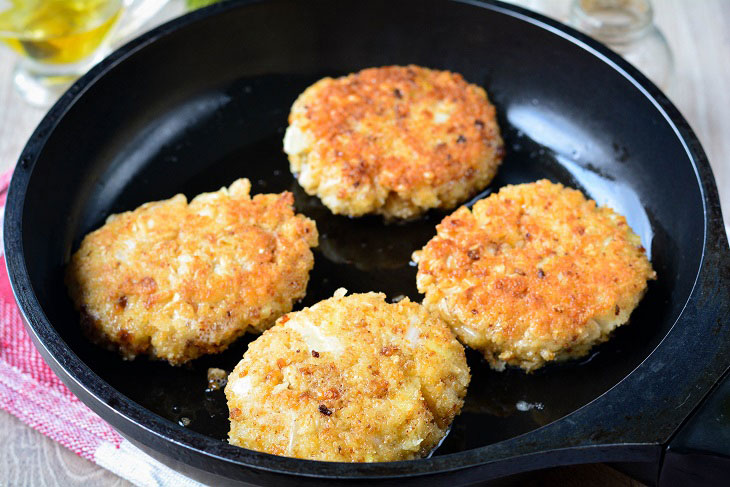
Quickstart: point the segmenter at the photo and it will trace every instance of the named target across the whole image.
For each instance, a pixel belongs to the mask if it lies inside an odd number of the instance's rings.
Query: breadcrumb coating
[[[318,237],[315,222],[294,213],[292,193],[250,195],[250,182],[240,178],[227,189],[199,195],[188,204],[185,195],[179,194],[168,200],[147,203],[132,211],[110,216],[102,227],[88,234],[67,267],[66,282],[71,297],[82,316],[82,324],[92,341],[118,351],[128,360],[142,353],[178,365],[204,354],[220,352],[246,331],[260,332],[268,328],[278,317],[291,310],[294,302],[304,296],[313,259],[310,248],[317,245]]]
[[[531,371],[551,362],[584,356],[595,344],[605,341],[616,327],[625,324],[647,289],[647,281],[656,277],[639,238],[628,225],[625,218],[607,207],[598,207],[594,201],[586,199],[581,192],[544,180],[534,183],[503,187],[499,192],[477,202],[471,211],[463,206],[437,225],[437,235],[420,251],[415,252],[413,258],[418,264],[417,285],[420,292],[425,293],[424,306],[444,318],[463,343],[482,352],[492,367],[501,371],[507,363]]]
[[[407,299],[394,304],[387,303],[383,293],[344,295],[346,291],[340,288],[334,296],[311,307],[285,315],[274,326],[250,345],[242,360],[229,376],[226,389],[231,421],[229,440],[234,445],[274,454],[308,459],[351,462],[395,461],[422,457],[430,453],[446,434],[453,419],[460,411],[470,377],[463,348],[443,321]]]
[[[325,78],[306,89],[293,104],[284,141],[284,150],[289,155],[290,167],[307,193],[318,196],[333,213],[354,216],[375,213],[390,219],[414,218],[431,208],[451,208],[488,185],[496,173],[504,152],[494,108],[481,87],[466,82],[460,74],[410,65],[370,68],[338,79]]]

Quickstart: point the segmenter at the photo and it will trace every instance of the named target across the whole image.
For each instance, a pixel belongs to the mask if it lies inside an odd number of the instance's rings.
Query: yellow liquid
[[[122,5],[122,0],[10,0],[3,11],[3,0],[0,0],[0,39],[23,55],[40,62],[56,64],[73,63],[84,59],[97,49],[119,17]]]

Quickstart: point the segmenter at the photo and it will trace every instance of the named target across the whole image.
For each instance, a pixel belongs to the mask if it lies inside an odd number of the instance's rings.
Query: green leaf
[[[187,9],[192,10],[200,8],[211,5],[221,0],[186,0]]]

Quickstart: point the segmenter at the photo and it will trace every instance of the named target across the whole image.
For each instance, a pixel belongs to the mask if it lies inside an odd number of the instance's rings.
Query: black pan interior
[[[701,189],[683,146],[642,91],[586,51],[521,20],[456,2],[380,1],[341,4],[336,1],[255,3],[190,25],[140,50],[88,88],[59,124],[38,157],[63,163],[37,164],[27,193],[44,196],[26,200],[22,227],[33,231],[33,238],[24,238],[28,270],[43,310],[73,351],[106,382],[155,414],[222,441],[227,433],[227,408],[221,391],[206,391],[207,367],[233,368],[254,336],[242,339],[224,353],[176,368],[142,359],[126,362],[87,343],[79,332],[79,320],[63,288],[63,267],[85,233],[99,226],[110,213],[131,209],[146,201],[215,190],[242,176],[251,179],[254,192],[294,191],[298,210],[316,220],[321,237],[306,298],[297,307],[309,305],[344,287],[353,292],[378,290],[393,298],[403,294],[419,301],[410,254],[434,235],[434,226],[445,214],[434,211],[418,222],[386,226],[377,218],[350,219],[333,216],[315,199],[304,194],[290,174],[281,143],[290,105],[304,88],[322,76],[343,74],[371,66],[412,63],[460,72],[468,81],[484,86],[497,107],[508,152],[498,176],[480,198],[504,185],[546,178],[577,188],[624,214],[649,251],[659,277],[626,327],[584,360],[548,367],[528,376],[517,370],[492,373],[475,352],[467,352],[473,376],[464,410],[436,455],[472,449],[528,432],[573,412],[614,386],[649,355],[673,325],[688,297],[700,262],[704,227]]]

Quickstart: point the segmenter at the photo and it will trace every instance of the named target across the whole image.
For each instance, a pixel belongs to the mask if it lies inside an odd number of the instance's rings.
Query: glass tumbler
[[[17,89],[29,103],[40,106],[49,106],[77,78],[108,53],[111,40],[117,32],[129,32],[159,10],[168,0],[0,0],[0,40],[21,55],[14,71],[14,82]]]

